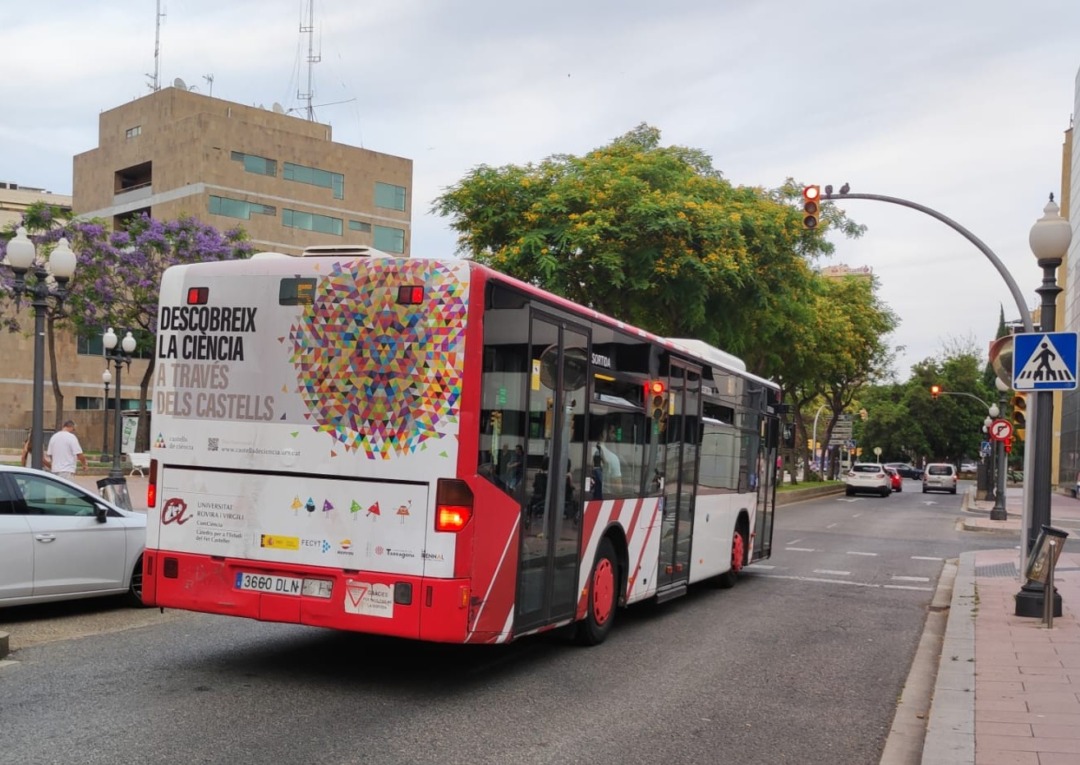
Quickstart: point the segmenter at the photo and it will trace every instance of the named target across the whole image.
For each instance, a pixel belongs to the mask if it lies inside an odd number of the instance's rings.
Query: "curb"
[[[9,634],[5,632],[0,632],[0,659],[2,659],[9,654],[10,650]]]
[[[841,483],[836,486],[817,487],[805,489],[798,489],[776,493],[776,506],[779,507],[803,501],[842,493],[846,487]]]
[[[923,749],[922,765],[972,765],[975,761],[975,662],[975,622],[974,611],[977,607],[974,570],[975,551],[961,554],[952,594],[941,652],[941,658],[934,686],[933,696]]]

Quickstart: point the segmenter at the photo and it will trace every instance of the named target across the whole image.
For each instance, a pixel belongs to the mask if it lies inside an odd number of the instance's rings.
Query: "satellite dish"
[[[181,78],[177,77],[174,81],[174,87],[178,89],[188,90],[186,83]]]
[[[278,102],[274,102],[272,106],[273,112],[279,114],[285,114],[285,110],[283,106]]]

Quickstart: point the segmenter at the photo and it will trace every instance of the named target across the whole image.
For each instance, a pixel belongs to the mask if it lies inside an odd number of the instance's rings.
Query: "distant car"
[[[891,484],[891,488],[893,492],[902,492],[903,488],[903,479],[897,470],[885,464],[884,469],[890,478]]]
[[[978,464],[975,462],[967,461],[960,464],[962,465],[960,467],[961,472],[976,472],[978,469]]]
[[[103,596],[126,594],[131,605],[142,605],[142,561],[146,532],[146,514],[125,510],[71,482],[42,471],[13,466],[0,466],[0,607]]]
[[[892,492],[892,479],[885,471],[884,466],[878,463],[855,463],[845,477],[845,490],[847,497],[861,492],[874,493],[884,496],[889,496]]]
[[[894,462],[889,463],[885,463],[885,467],[889,467],[894,469],[899,473],[902,478],[908,478],[919,479],[922,475],[922,470],[916,467],[906,463]]]
[[[933,490],[938,491],[947,491],[953,494],[957,493],[957,471],[953,465],[946,463],[930,463],[925,468],[922,480],[922,489],[923,493]]]

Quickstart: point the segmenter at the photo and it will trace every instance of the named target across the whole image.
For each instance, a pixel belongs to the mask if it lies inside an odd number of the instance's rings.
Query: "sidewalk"
[[[989,521],[991,503],[965,498],[964,530],[1000,532],[1003,549],[971,552],[961,555],[953,592],[923,750],[922,765],[1078,765],[1080,761],[1080,528],[1080,501],[1062,495],[1051,495],[1051,525],[1069,531],[1055,574],[1055,586],[1062,599],[1062,616],[1053,618],[1053,628],[1048,630],[1041,619],[1014,616],[1014,596],[1021,586],[1019,548],[1021,493],[1018,488],[1007,491],[1008,521]]]

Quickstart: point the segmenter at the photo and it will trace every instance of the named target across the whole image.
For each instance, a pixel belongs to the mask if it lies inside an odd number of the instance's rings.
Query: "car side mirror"
[[[94,504],[94,516],[99,523],[105,523],[108,515],[108,509],[106,506],[99,504]]]

